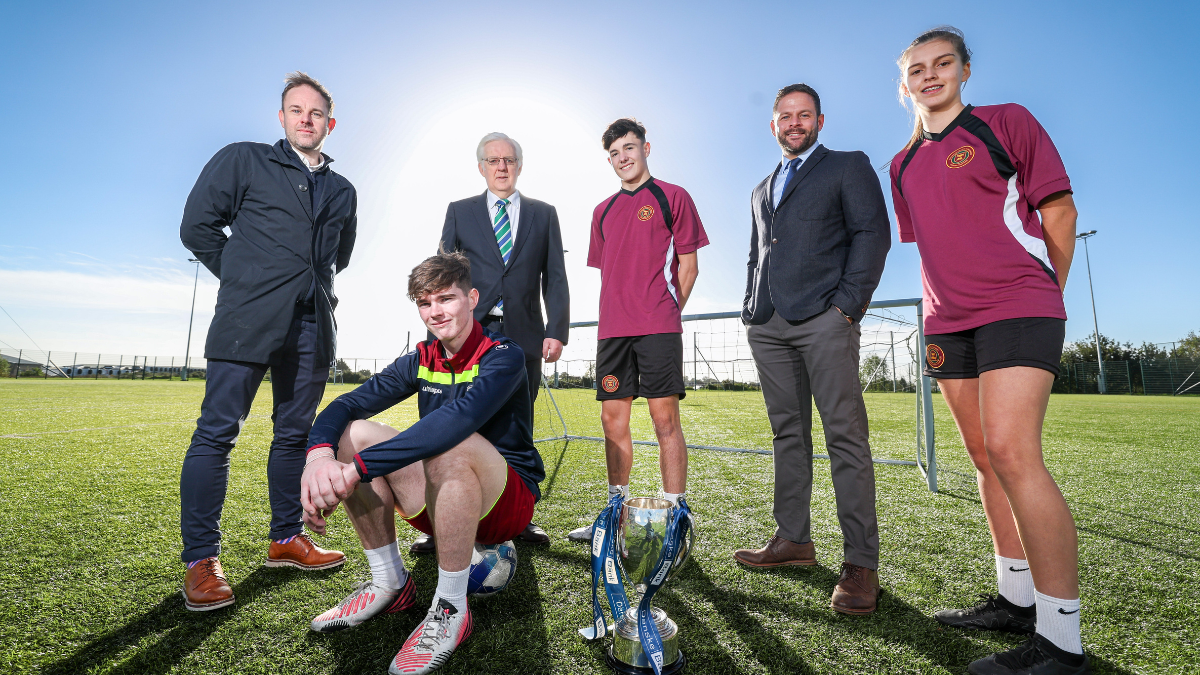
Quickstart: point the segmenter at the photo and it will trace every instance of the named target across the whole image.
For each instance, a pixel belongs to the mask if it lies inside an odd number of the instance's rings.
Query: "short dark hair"
[[[304,85],[310,86],[315,90],[323,97],[327,104],[328,110],[328,114],[332,115],[334,107],[334,103],[330,93],[320,82],[306,73],[299,71],[295,71],[285,76],[285,86],[281,95],[281,110],[284,109],[284,100],[289,91],[299,86]]]
[[[439,252],[423,261],[414,268],[408,279],[408,298],[414,302],[418,302],[427,295],[455,286],[468,293],[472,288],[470,261],[461,251],[446,252],[443,241],[439,246]]]
[[[604,150],[608,150],[615,141],[630,133],[634,133],[643,143],[646,141],[646,130],[644,126],[633,118],[620,118],[608,126],[602,136],[602,142]]]
[[[777,112],[779,102],[786,96],[795,93],[803,93],[811,96],[815,104],[815,111],[817,115],[821,115],[821,105],[820,98],[816,91],[811,86],[801,83],[797,83],[785,87],[779,90],[775,99],[773,106],[773,113]]]

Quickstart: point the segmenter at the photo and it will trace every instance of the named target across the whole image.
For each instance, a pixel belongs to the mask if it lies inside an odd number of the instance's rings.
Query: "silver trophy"
[[[623,502],[617,532],[618,561],[627,580],[633,584],[637,593],[624,617],[615,626],[614,642],[607,655],[607,664],[619,673],[630,675],[642,675],[654,672],[647,653],[639,638],[637,610],[653,578],[665,544],[668,525],[676,507],[669,500],[656,498],[633,498]],[[678,628],[662,609],[651,607],[651,613],[662,639],[661,673],[680,673],[685,665],[684,653],[679,649]],[[685,563],[695,543],[695,526],[688,528],[688,536],[683,538],[666,578],[668,582]]]

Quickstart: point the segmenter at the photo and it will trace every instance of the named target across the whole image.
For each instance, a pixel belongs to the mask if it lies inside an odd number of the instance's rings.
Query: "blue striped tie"
[[[500,199],[496,201],[497,213],[494,219],[493,228],[504,264],[507,266],[510,259],[513,245],[512,233],[506,208],[511,202],[506,199]],[[496,308],[503,310],[503,298],[496,303]]]

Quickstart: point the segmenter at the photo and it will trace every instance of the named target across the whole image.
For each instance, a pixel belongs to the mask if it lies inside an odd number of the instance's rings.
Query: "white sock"
[[[1030,607],[1035,604],[1034,595],[1034,584],[1027,560],[1007,558],[995,555],[999,594],[1013,604],[1019,607]]]
[[[629,489],[628,485],[610,485],[608,487],[608,500],[618,493],[621,493],[624,499],[628,499],[629,495]]]
[[[391,590],[400,590],[409,577],[398,549],[397,541],[393,540],[392,542],[376,549],[364,550],[367,559],[371,570],[374,585]]]
[[[1083,654],[1080,635],[1080,600],[1054,598],[1035,591],[1037,614],[1036,632],[1063,650],[1075,654]]]
[[[687,493],[672,493],[664,492],[663,497],[668,500],[671,501],[674,506],[678,506],[680,497],[681,498]]]
[[[466,600],[468,581],[469,567],[457,572],[449,572],[439,567],[438,583],[431,607],[436,608],[438,598],[444,599],[461,611],[466,608]]]

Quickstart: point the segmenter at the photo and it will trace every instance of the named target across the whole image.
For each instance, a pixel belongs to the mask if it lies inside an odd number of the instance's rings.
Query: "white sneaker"
[[[430,610],[421,624],[415,628],[393,660],[388,671],[391,675],[424,675],[432,672],[443,666],[457,647],[471,635],[473,624],[468,606],[460,610],[439,597],[436,607]]]
[[[398,590],[385,589],[374,585],[372,581],[363,582],[347,597],[336,606],[313,619],[311,625],[311,630],[321,633],[330,633],[354,627],[380,614],[400,612],[413,606],[415,598],[415,583],[410,573],[403,587]]]
[[[571,531],[568,533],[567,538],[569,541],[583,543],[590,543],[593,535],[593,525],[590,524]]]

